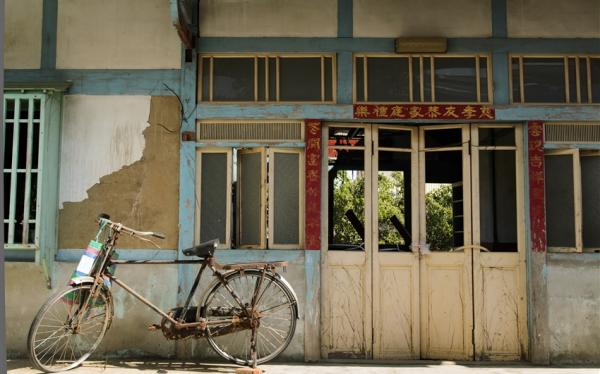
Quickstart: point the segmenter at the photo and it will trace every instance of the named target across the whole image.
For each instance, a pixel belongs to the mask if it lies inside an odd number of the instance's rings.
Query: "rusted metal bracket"
[[[183,142],[184,141],[195,141],[196,139],[196,133],[192,131],[184,131],[186,132],[182,132],[181,137]]]

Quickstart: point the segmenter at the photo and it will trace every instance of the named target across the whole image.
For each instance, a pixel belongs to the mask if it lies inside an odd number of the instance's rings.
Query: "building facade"
[[[505,0],[403,1],[380,0],[198,1],[154,0],[7,0],[5,30],[4,153],[7,321],[8,356],[25,356],[27,330],[43,300],[63,286],[94,232],[96,215],[102,211],[129,226],[166,233],[161,248],[125,237],[120,243],[122,259],[182,259],[181,250],[208,239],[220,238],[217,257],[221,262],[289,261],[286,277],[299,295],[300,315],[293,341],[281,357],[288,360],[366,359],[381,360],[424,359],[530,361],[543,364],[600,363],[600,3],[593,0],[561,1]],[[160,317],[115,286],[115,321],[97,354],[112,357],[168,357],[209,359],[215,356],[204,341],[171,342],[145,329]],[[182,304],[196,272],[188,265],[119,265],[118,274],[163,309]]]

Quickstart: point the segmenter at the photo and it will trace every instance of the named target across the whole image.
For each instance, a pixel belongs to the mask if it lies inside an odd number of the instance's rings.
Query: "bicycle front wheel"
[[[287,348],[294,334],[297,316],[297,302],[288,286],[277,277],[271,274],[266,274],[258,291],[254,320],[258,320],[256,331],[256,342],[257,364],[265,363],[275,358]],[[209,343],[218,354],[228,360],[240,365],[252,365],[251,348],[252,329],[249,325],[250,320],[232,294],[220,281],[210,291],[201,310],[201,317],[205,318],[208,326],[206,332]],[[243,272],[236,272],[226,277],[227,283],[243,304],[246,310],[250,310],[253,296],[262,275],[261,271],[247,270]]]
[[[108,327],[112,314],[112,301],[109,293],[102,289],[98,291],[97,296],[90,297],[91,285],[78,285],[62,292],[49,299],[41,308],[31,325],[28,337],[28,350],[32,361],[35,367],[45,372],[58,372],[75,368],[88,358],[99,345]]]

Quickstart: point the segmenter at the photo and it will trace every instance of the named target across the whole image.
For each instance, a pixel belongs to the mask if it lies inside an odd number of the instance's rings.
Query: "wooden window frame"
[[[409,88],[409,102],[397,102],[403,104],[429,103],[433,104],[492,105],[493,101],[493,82],[491,60],[491,54],[487,53],[465,54],[406,54],[372,53],[357,53],[353,55],[353,102],[359,104],[384,104],[390,102],[371,102],[368,98],[368,81],[367,66],[369,58],[408,58]],[[473,58],[475,66],[476,92],[477,100],[472,102],[444,102],[435,100],[435,60],[443,58]],[[363,58],[363,83],[364,101],[357,101],[357,85],[360,83],[356,81],[356,59]],[[480,62],[480,58],[486,58],[487,76],[487,87],[488,101],[481,101]],[[424,92],[424,78],[423,74],[424,70],[423,61],[424,58],[429,58],[430,68],[431,101],[425,101]],[[419,62],[419,86],[420,97],[415,98],[413,91],[413,70],[412,63],[416,58]]]
[[[287,103],[310,104],[336,104],[337,100],[337,66],[335,53],[267,53],[227,53],[213,54],[209,53],[207,54],[198,54],[197,65],[198,70],[197,79],[197,95],[199,104],[207,103],[226,104],[269,103]],[[219,101],[213,100],[213,92],[214,58],[249,58],[254,59],[254,100],[244,101]],[[321,85],[321,96],[320,100],[296,101],[280,100],[280,77],[279,64],[281,58],[319,58],[321,69],[320,75]],[[331,58],[331,100],[325,100],[325,58]],[[275,81],[276,98],[269,97],[269,58],[275,58]],[[203,96],[203,60],[208,58],[210,67],[209,80],[209,96],[207,101]],[[258,82],[258,59],[265,59],[265,82]],[[264,83],[265,95],[264,100],[258,100],[258,85]]]
[[[591,59],[600,59],[600,55],[594,54],[509,54],[508,60],[509,62],[509,80],[510,104],[529,105],[600,105],[600,102],[592,103]],[[565,101],[559,103],[529,102],[525,102],[524,91],[525,86],[523,69],[523,60],[532,58],[537,59],[542,58],[563,59],[563,70],[565,85]],[[515,101],[513,95],[513,78],[512,63],[513,59],[518,59],[520,101]],[[586,81],[587,87],[582,87],[580,82],[581,70],[580,64],[582,60],[585,61],[586,71]],[[576,97],[571,99],[569,83],[571,79],[575,79],[576,85]],[[569,60],[575,59],[575,77],[569,76]],[[587,102],[581,102],[581,93],[584,88],[587,92]]]

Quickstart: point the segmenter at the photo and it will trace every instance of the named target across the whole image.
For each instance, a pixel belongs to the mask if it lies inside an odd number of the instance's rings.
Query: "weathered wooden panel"
[[[364,311],[363,312],[364,290],[363,273],[360,267],[356,266],[338,267],[329,267],[330,277],[330,286],[332,291],[329,295],[328,301],[330,305],[330,325],[329,354],[330,358],[336,356],[357,357],[363,355],[365,350]]]
[[[380,269],[381,273],[381,278],[379,290],[380,294],[380,306],[378,315],[380,323],[378,330],[379,338],[375,340],[380,346],[380,358],[387,359],[393,359],[408,358],[414,356],[415,348],[413,343],[415,331],[419,326],[413,326],[414,313],[413,315],[413,303],[414,293],[419,291],[414,289],[414,277],[419,275],[413,274],[411,266],[405,267],[383,267]]]

